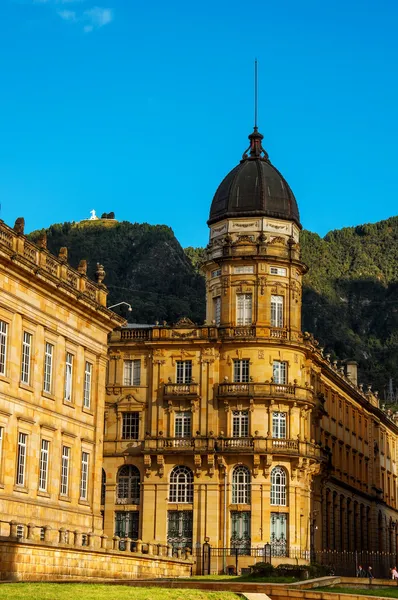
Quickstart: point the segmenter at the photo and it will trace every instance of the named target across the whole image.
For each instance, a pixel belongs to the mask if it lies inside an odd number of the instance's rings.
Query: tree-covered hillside
[[[55,224],[46,230],[48,249],[56,255],[62,246],[68,247],[68,262],[76,268],[81,259],[88,260],[88,275],[93,279],[97,262],[103,264],[106,272],[105,283],[109,289],[108,306],[123,301],[131,303],[133,312],[128,312],[122,307],[116,310],[130,321],[138,323],[152,323],[165,320],[172,323],[182,315],[186,315],[196,322],[204,322],[204,279],[195,271],[170,227],[126,222],[115,223],[111,226],[107,223],[89,221],[87,225],[76,225],[71,223]],[[31,238],[36,240],[41,232],[32,232]]]
[[[381,398],[391,376],[398,388],[398,216],[379,223],[332,231],[323,238],[304,230],[301,235],[302,257],[310,269],[304,280],[303,307],[303,329],[312,332],[327,352],[340,359],[353,358],[359,361],[361,380],[365,383],[373,383],[373,389],[379,389]],[[54,225],[47,230],[48,248],[56,254],[61,246],[68,246],[69,262],[75,267],[83,257],[89,262],[89,276],[93,276],[97,262],[103,263],[107,274],[105,282],[109,289],[109,305],[123,300],[132,304],[132,313],[120,312],[134,322],[176,321],[182,314],[197,322],[203,322],[205,295],[204,282],[198,270],[205,249],[189,247],[184,252],[169,227],[123,222],[106,227],[96,222],[81,227],[70,223]],[[39,232],[34,232],[31,237],[36,238]]]

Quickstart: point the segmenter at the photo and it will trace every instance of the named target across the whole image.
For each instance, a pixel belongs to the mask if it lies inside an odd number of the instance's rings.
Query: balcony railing
[[[295,385],[287,384],[265,383],[228,383],[219,383],[218,390],[218,394],[221,396],[273,396],[277,395],[288,396],[306,397],[311,390]]]
[[[271,328],[270,331],[270,337],[273,338],[283,339],[287,339],[287,331],[286,329],[278,328]]]
[[[146,341],[152,339],[152,329],[148,328],[127,328],[121,330],[121,340],[125,340]]]
[[[199,392],[199,388],[198,383],[188,383],[184,384],[172,383],[168,383],[164,385],[164,396],[197,396]]]
[[[128,497],[122,498],[116,497],[116,504],[119,505],[130,505],[128,504],[135,505],[139,505],[140,503],[140,497],[138,496],[130,496],[132,497]]]
[[[240,437],[238,438],[225,438],[217,441],[217,449],[221,451],[227,451],[232,450],[253,449],[254,445],[253,438],[249,437]]]
[[[182,438],[170,437],[165,438],[161,437],[146,438],[142,447],[135,449],[130,449],[132,453],[176,453],[180,452],[191,453],[222,453],[267,454],[298,455],[316,458],[322,460],[325,456],[320,446],[307,441],[288,439],[271,438],[261,437],[199,437]]]

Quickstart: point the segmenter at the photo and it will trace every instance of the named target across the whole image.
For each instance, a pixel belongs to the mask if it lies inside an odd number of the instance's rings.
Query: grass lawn
[[[153,587],[141,588],[119,585],[93,584],[67,584],[45,583],[17,583],[13,584],[0,584],[0,600],[70,600],[74,599],[83,600],[188,600],[233,600],[238,600],[238,595],[227,592],[206,592],[198,590],[170,589]]]
[[[255,577],[251,575],[236,576],[226,575],[208,575],[204,576],[194,576],[188,579],[200,581],[220,581],[243,582],[268,583],[293,583],[299,580],[297,578],[288,576],[282,577],[273,576],[269,577]]]
[[[398,586],[393,588],[389,587],[373,587],[368,588],[346,587],[332,586],[334,587],[320,587],[313,590],[307,590],[309,591],[334,592],[339,593],[356,594],[370,596],[374,596],[394,598],[398,598]]]

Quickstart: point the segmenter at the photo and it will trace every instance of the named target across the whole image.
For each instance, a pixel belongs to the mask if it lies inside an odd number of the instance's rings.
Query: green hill
[[[111,227],[104,227],[101,222],[91,221],[87,227],[68,223],[51,225],[46,231],[48,248],[53,254],[58,254],[59,248],[65,245],[68,249],[68,262],[75,268],[81,259],[88,260],[88,275],[93,279],[97,262],[104,265],[106,273],[105,282],[109,290],[108,306],[123,301],[131,302],[132,312],[128,312],[122,307],[116,310],[131,322],[142,323],[153,323],[157,321],[176,321],[180,315],[186,315],[196,322],[204,322],[204,300],[205,290],[203,278],[197,273],[169,227],[125,222],[116,223]],[[29,236],[36,240],[40,232],[36,231]]]
[[[331,231],[324,238],[305,230],[301,236],[302,258],[310,269],[304,279],[303,302],[303,329],[312,332],[327,352],[340,359],[353,358],[359,362],[361,379],[364,383],[373,383],[373,389],[379,389],[381,398],[391,376],[398,388],[398,216],[378,223]],[[109,289],[109,306],[123,300],[132,303],[132,313],[122,313],[133,322],[175,321],[184,314],[196,322],[203,322],[205,295],[204,280],[197,271],[204,253],[202,248],[188,248],[183,250],[169,227],[125,222],[120,222],[109,228],[91,224],[87,227],[78,227],[70,223],[53,225],[47,230],[48,248],[56,254],[61,246],[68,246],[70,263],[76,267],[81,258],[87,259],[89,264],[88,275],[93,276],[97,262],[103,263],[107,274],[105,282]],[[34,232],[30,235],[35,239],[40,232]]]

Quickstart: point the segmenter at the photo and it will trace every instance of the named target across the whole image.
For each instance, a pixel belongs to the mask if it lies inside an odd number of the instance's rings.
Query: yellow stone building
[[[258,548],[258,556],[264,556],[264,546],[269,543],[272,556],[283,563],[293,558],[309,559],[312,552],[328,549],[351,550],[364,548],[384,550],[397,548],[396,460],[397,426],[379,407],[376,395],[357,386],[355,363],[347,363],[345,370],[330,362],[312,336],[301,332],[302,275],[307,271],[300,258],[299,234],[301,228],[296,200],[286,181],[272,164],[262,146],[262,136],[256,129],[249,137],[250,145],[239,164],[225,177],[214,196],[209,217],[210,238],[203,270],[206,278],[206,322],[201,327],[184,318],[174,325],[130,325],[118,328],[110,335],[104,452],[104,533],[171,544],[175,547],[201,548],[205,540],[214,548],[238,548],[240,555],[249,554],[249,549]],[[211,567],[216,570],[226,567],[221,563]]]
[[[86,261],[81,261],[78,271],[67,265],[67,249],[62,247],[58,257],[52,256],[46,248],[46,237],[42,236],[36,246],[23,235],[24,219],[18,219],[13,230],[0,221],[0,536],[48,540],[55,543],[68,541],[68,531],[86,537],[80,540],[80,546],[88,543],[87,533],[100,535],[102,531],[101,498],[102,454],[106,367],[107,363],[107,335],[116,326],[122,325],[123,320],[106,307],[107,290],[102,281],[106,272],[97,264],[96,285],[86,277]],[[64,529],[64,540],[59,537]]]

